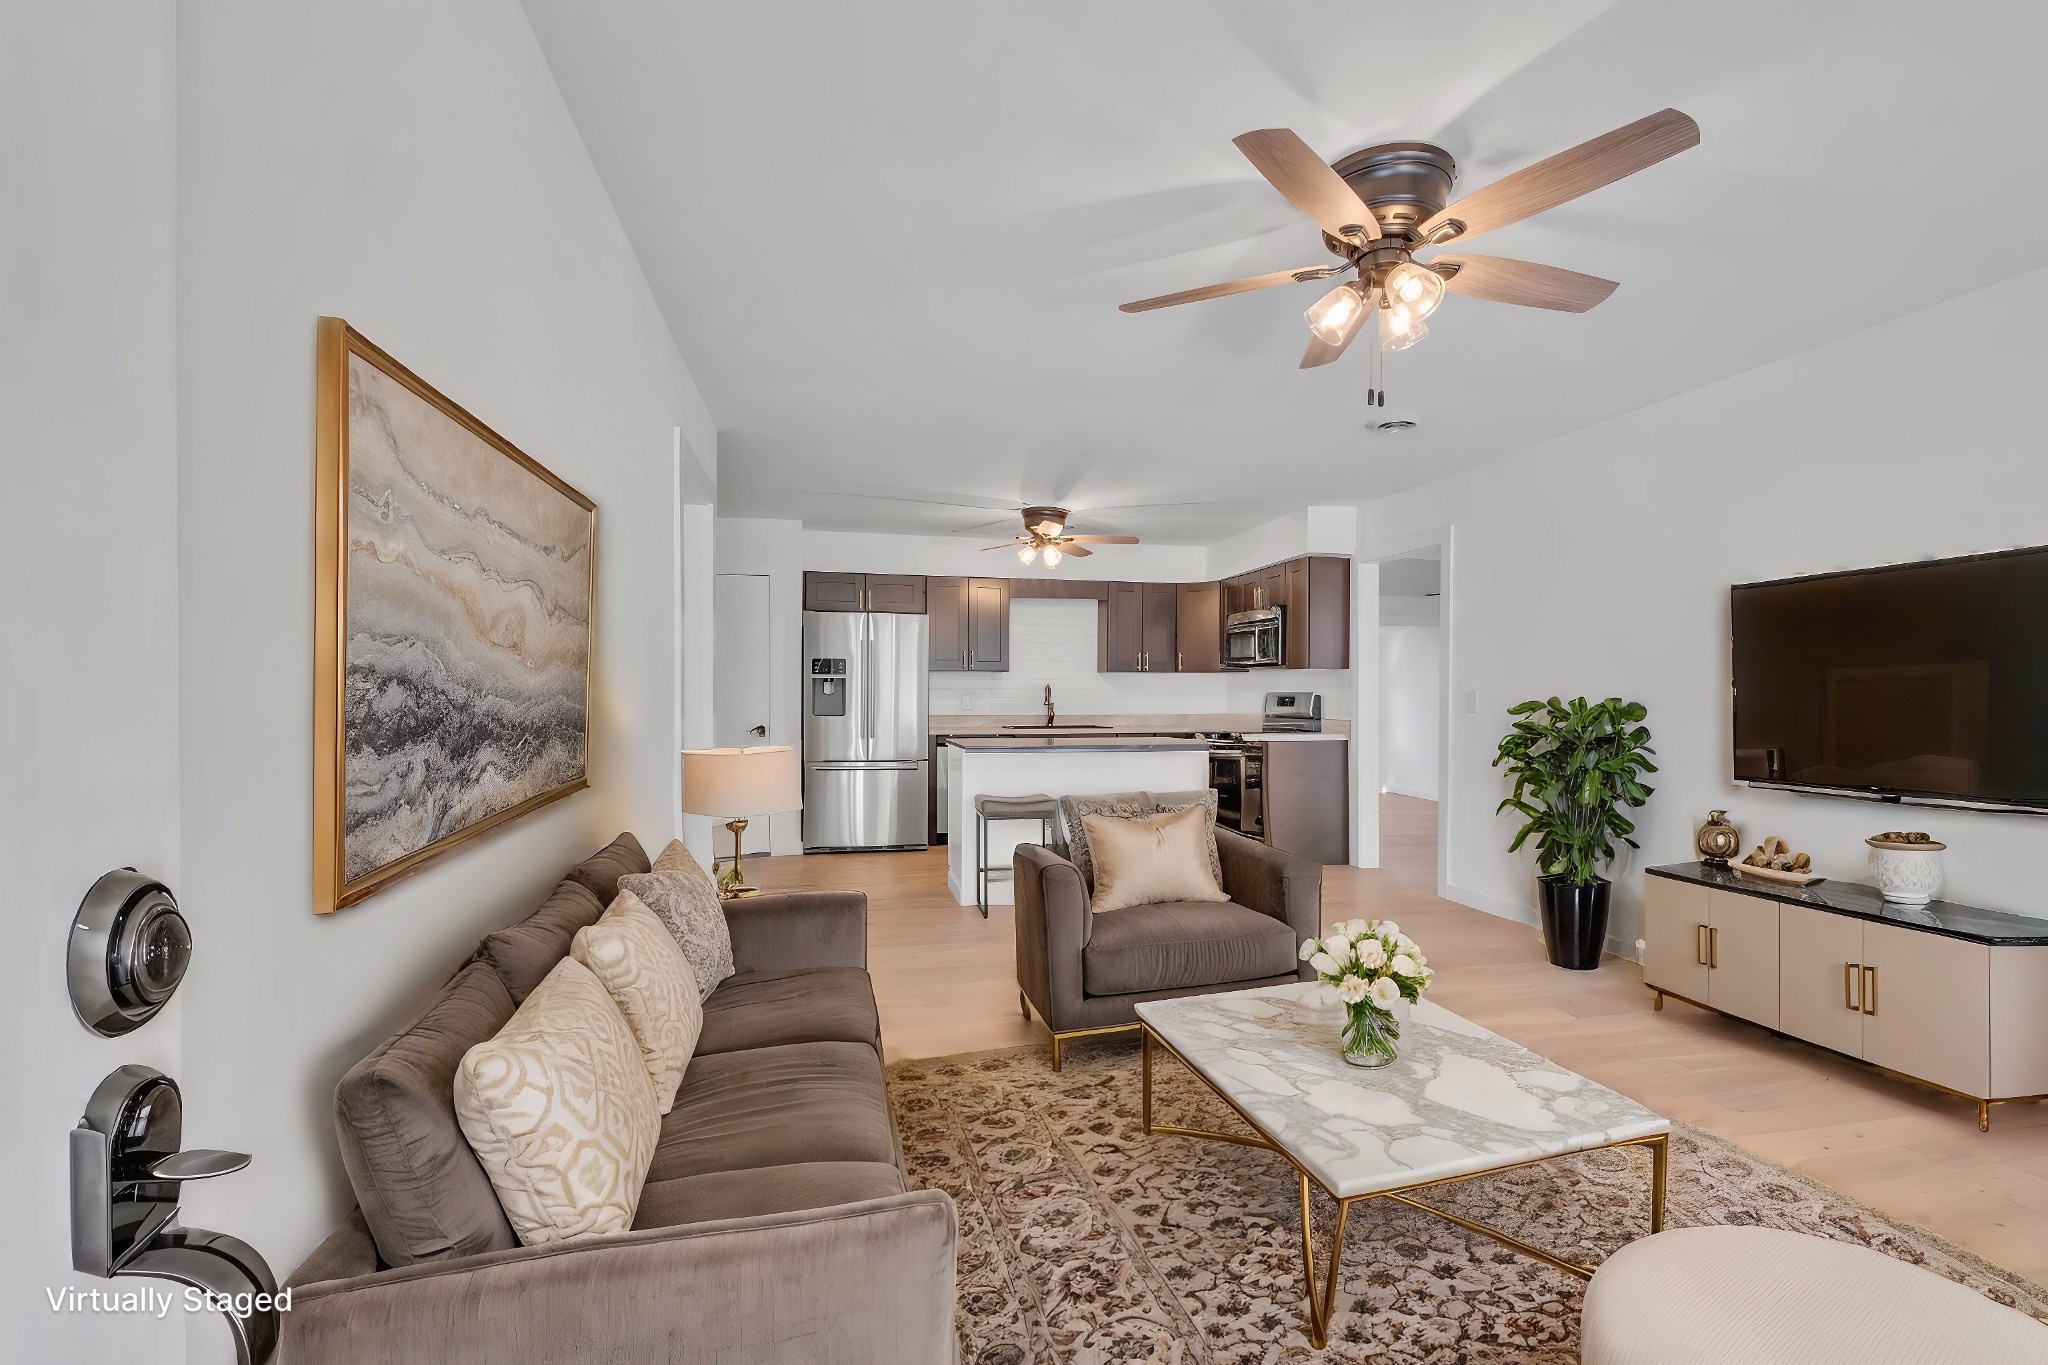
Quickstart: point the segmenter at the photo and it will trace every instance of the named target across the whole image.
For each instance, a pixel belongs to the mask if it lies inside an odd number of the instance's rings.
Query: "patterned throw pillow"
[[[494,1037],[470,1048],[455,1071],[453,1089],[457,1119],[522,1244],[529,1246],[630,1230],[661,1128],[654,1090],[634,1036],[603,985],[580,962],[564,957]]]
[[[1207,867],[1204,855],[1208,834],[1207,814],[1192,803],[1176,811],[1130,819],[1096,815],[1084,817],[1097,875],[1091,908],[1098,914],[1138,905],[1196,902],[1219,903],[1230,899]]]
[[[735,973],[730,934],[724,909],[711,878],[680,840],[672,840],[654,863],[652,872],[620,877],[620,890],[630,891],[660,917],[693,970],[701,1000],[707,999],[718,984]]]
[[[1152,800],[1147,793],[1139,791],[1098,795],[1060,797],[1059,802],[1069,859],[1079,871],[1085,884],[1092,892],[1094,885],[1094,865],[1085,825],[1085,816],[1102,815],[1120,818],[1135,818],[1154,813]]]
[[[683,1074],[701,1033],[704,1009],[692,969],[661,919],[629,890],[622,890],[601,919],[575,934],[569,954],[593,973],[609,992],[636,1039],[654,1087],[658,1112],[670,1112]]]

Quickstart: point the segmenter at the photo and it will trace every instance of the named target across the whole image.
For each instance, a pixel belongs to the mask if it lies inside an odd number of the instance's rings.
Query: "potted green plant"
[[[1547,702],[1530,700],[1508,709],[1514,723],[1500,743],[1493,766],[1506,768],[1515,785],[1496,811],[1514,810],[1526,819],[1508,848],[1515,853],[1534,835],[1541,892],[1542,929],[1549,961],[1565,969],[1588,970],[1597,968],[1609,917],[1611,883],[1598,874],[1613,858],[1615,839],[1635,848],[1634,823],[1622,812],[1643,806],[1654,790],[1641,782],[1642,774],[1654,772],[1644,705],[1611,697],[1594,704],[1581,697],[1566,703],[1553,696]]]

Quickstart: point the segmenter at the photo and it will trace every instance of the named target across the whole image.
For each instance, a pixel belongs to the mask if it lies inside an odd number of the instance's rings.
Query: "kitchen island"
[[[1086,795],[1139,790],[1160,792],[1201,791],[1208,787],[1208,744],[1202,740],[1149,736],[1022,734],[950,738],[940,749],[939,759],[945,766],[944,788],[948,805],[948,887],[961,906],[977,904],[975,799],[980,796]],[[1041,830],[1032,821],[993,822],[989,828],[989,865],[1008,869],[1015,845],[1039,840]],[[989,883],[990,904],[1013,904],[1012,886],[1007,879]]]

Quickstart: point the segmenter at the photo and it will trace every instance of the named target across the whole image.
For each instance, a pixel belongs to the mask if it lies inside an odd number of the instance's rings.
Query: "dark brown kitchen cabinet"
[[[930,669],[935,672],[1007,671],[1009,667],[1009,586],[1006,579],[931,577],[926,582],[927,613],[930,619],[929,640]]]
[[[1252,574],[1253,609],[1265,609],[1283,606],[1287,583],[1287,567],[1285,563],[1269,566]]]
[[[1111,582],[1098,619],[1098,672],[1176,672],[1176,646],[1179,587],[1175,584]]]
[[[926,610],[926,578],[918,575],[867,574],[811,571],[804,574],[804,608],[814,611],[874,612],[898,614],[924,614]]]
[[[1324,864],[1348,863],[1350,826],[1349,801],[1348,741],[1341,738],[1271,740],[1262,744],[1263,839],[1270,846]]]
[[[1222,584],[1212,583],[1179,584],[1177,591],[1176,660],[1178,672],[1219,672],[1222,668]]]
[[[1350,668],[1350,560],[1341,556],[1306,556],[1281,565],[1286,585],[1283,630],[1286,668],[1339,670]]]

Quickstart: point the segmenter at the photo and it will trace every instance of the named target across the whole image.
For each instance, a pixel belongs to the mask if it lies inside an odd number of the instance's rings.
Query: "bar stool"
[[[1053,825],[1058,813],[1057,801],[1052,797],[1041,793],[1010,797],[985,795],[977,797],[974,803],[977,825],[977,905],[984,920],[989,916],[988,886],[992,879],[1013,878],[1013,871],[1008,867],[992,869],[988,863],[988,825],[993,820],[1038,820],[1041,824],[1041,841],[1049,846],[1052,841]]]

